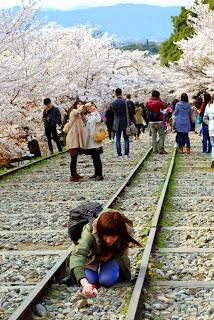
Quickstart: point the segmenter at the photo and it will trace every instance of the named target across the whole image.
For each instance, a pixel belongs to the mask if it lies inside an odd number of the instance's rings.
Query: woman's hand
[[[83,288],[83,293],[84,295],[89,297],[93,297],[95,296],[93,290],[94,290],[93,285],[88,282],[86,278],[84,278],[80,280],[80,282]]]

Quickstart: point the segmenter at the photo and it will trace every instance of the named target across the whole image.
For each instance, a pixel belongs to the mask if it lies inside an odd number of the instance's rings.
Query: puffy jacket
[[[159,122],[163,120],[163,116],[161,112],[161,110],[163,110],[167,108],[168,107],[166,103],[162,101],[158,98],[157,97],[153,97],[151,98],[150,98],[146,105],[147,108],[150,112],[149,118],[150,122]]]

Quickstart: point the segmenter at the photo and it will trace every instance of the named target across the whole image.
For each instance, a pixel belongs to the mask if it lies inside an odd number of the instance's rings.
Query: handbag
[[[137,134],[137,130],[135,125],[132,121],[131,123],[128,110],[128,106],[127,101],[125,101],[126,107],[127,124],[126,131],[127,136],[131,136]]]
[[[100,142],[104,140],[108,137],[108,133],[107,126],[106,127],[105,123],[101,122],[100,123],[96,123],[95,126],[93,136],[94,141],[96,142]]]

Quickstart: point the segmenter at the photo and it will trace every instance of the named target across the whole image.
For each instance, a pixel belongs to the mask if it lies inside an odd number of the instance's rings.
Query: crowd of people
[[[123,95],[122,91],[119,87],[115,91],[115,99],[107,108],[103,113],[99,113],[94,102],[86,102],[76,100],[70,109],[69,114],[69,120],[65,125],[63,130],[66,135],[66,145],[71,156],[70,169],[71,174],[70,179],[71,182],[79,182],[84,178],[78,174],[77,168],[78,156],[82,154],[90,155],[92,159],[94,167],[94,175],[90,179],[100,181],[104,179],[101,157],[100,156],[103,152],[103,140],[108,136],[111,141],[115,141],[118,160],[129,159],[130,153],[130,142],[134,138],[137,140],[147,127],[152,137],[153,153],[166,154],[165,145],[165,130],[177,132],[176,141],[178,145],[178,152],[190,154],[191,150],[189,131],[195,131],[195,133],[202,136],[202,154],[211,153],[211,168],[214,168],[214,95],[211,97],[210,93],[205,93],[203,97],[195,97],[192,105],[189,101],[189,96],[184,92],[179,99],[174,99],[171,103],[161,100],[160,94],[157,90],[153,90],[150,99],[144,104],[137,101],[133,102],[130,94]],[[62,124],[61,114],[58,108],[54,106],[49,98],[44,99],[45,108],[43,114],[44,126],[50,152],[53,153],[52,138],[55,142],[60,152],[62,148],[57,132],[56,126]],[[122,150],[121,141],[121,136],[123,136],[124,144],[124,151]],[[95,132],[99,132],[96,136],[95,140]]]

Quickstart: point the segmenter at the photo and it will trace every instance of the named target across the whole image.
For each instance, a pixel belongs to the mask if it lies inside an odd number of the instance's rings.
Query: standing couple
[[[90,102],[84,105],[84,103],[80,101],[77,102],[75,102],[70,113],[69,120],[65,126],[63,130],[67,135],[66,140],[66,146],[68,147],[71,158],[70,167],[71,174],[70,181],[73,182],[79,182],[84,178],[77,173],[77,160],[79,154],[83,154],[91,155],[93,162],[95,173],[90,179],[97,181],[103,180],[102,169],[102,164],[100,154],[103,153],[102,142],[94,142],[94,133],[96,124],[101,122],[101,117],[94,103]]]

